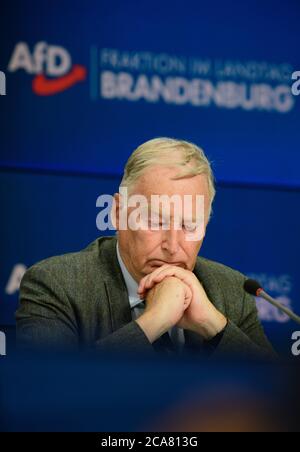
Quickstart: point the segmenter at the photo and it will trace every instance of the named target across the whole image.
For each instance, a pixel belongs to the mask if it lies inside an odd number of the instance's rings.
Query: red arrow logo
[[[54,79],[50,79],[46,78],[44,74],[40,74],[35,77],[32,82],[32,88],[34,93],[38,95],[43,96],[53,95],[57,93],[61,92],[69,88],[80,81],[84,81],[86,77],[86,67],[79,65],[74,65],[71,71],[67,75]]]

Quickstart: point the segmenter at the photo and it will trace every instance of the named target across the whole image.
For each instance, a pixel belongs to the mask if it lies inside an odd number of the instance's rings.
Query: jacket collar
[[[116,248],[117,256],[120,267],[126,286],[129,299],[129,301],[131,308],[133,308],[138,305],[142,302],[139,297],[137,292],[138,288],[138,284],[137,283],[128,270],[121,256],[119,248],[118,241],[117,240]]]
[[[109,303],[111,320],[112,326],[112,330],[115,331],[132,321],[132,315],[125,281],[118,261],[116,249],[117,239],[116,237],[108,237],[104,239],[103,244],[100,248],[101,260],[106,263],[103,278]]]
[[[205,258],[198,257],[193,272],[201,283],[209,299],[213,305],[225,315],[224,308],[224,295],[222,290],[218,282],[215,277],[208,269]],[[199,349],[203,343],[203,340],[201,336],[191,331],[185,330],[185,334],[186,344],[190,349],[195,349],[195,351],[199,352]]]

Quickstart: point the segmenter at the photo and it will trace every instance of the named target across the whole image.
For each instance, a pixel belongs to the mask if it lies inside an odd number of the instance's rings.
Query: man
[[[22,281],[20,291],[20,306],[17,312],[17,338],[22,344],[37,347],[92,347],[97,350],[122,352],[126,351],[170,355],[189,354],[219,356],[238,354],[244,357],[267,357],[273,354],[272,348],[265,336],[257,315],[255,300],[243,291],[245,276],[223,265],[198,257],[209,220],[215,192],[213,174],[209,163],[202,150],[192,143],[166,138],[158,138],[147,142],[136,149],[127,162],[120,189],[128,191],[129,198],[145,199],[151,207],[151,223],[148,216],[140,215],[140,227],[132,226],[133,206],[124,199],[121,193],[115,194],[112,218],[117,231],[117,237],[101,237],[81,252],[50,258],[35,265],[27,271]],[[166,197],[171,200],[174,195],[184,204],[188,194],[190,202],[189,209],[176,209],[175,204],[167,211],[159,204],[153,216],[151,201],[154,195]],[[126,215],[125,227],[120,222],[125,209]],[[197,209],[199,197],[202,202],[203,211]]]

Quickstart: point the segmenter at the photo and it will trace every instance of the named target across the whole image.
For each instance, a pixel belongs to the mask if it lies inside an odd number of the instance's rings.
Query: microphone
[[[252,279],[247,279],[244,283],[244,290],[251,295],[253,295],[257,297],[261,297],[273,305],[281,311],[285,313],[286,315],[297,323],[300,324],[300,317],[277,301],[264,291],[264,290],[258,282]]]

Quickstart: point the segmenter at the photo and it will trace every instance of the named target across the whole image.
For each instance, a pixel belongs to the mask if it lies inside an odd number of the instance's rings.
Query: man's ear
[[[115,193],[113,197],[113,202],[111,212],[111,221],[114,228],[118,231],[119,229],[119,220],[120,202],[120,195],[119,193]]]

